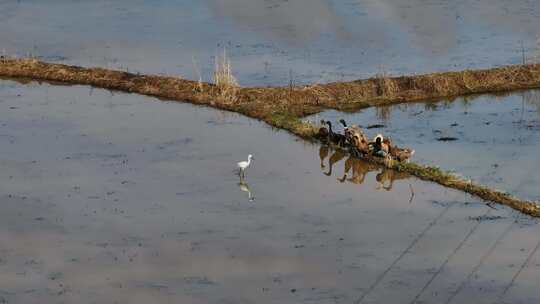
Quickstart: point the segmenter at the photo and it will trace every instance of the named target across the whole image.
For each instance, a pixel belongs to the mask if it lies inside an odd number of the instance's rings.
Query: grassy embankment
[[[21,59],[1,58],[0,63],[0,76],[13,78],[39,80],[69,84],[79,84],[120,91],[143,94],[171,100],[184,101],[196,104],[205,105],[240,113],[250,117],[262,120],[274,127],[286,130],[305,139],[315,140],[317,127],[300,120],[305,116],[317,113],[328,108],[346,110],[413,101],[449,98],[471,94],[503,92],[522,89],[540,88],[540,64],[520,65],[481,70],[472,70],[397,77],[379,77],[363,80],[301,86],[244,88],[237,86],[230,72],[230,64],[225,58],[220,62],[216,62],[215,84],[164,76],[142,75],[99,68],[86,68],[41,62],[34,59]],[[524,213],[540,217],[540,203],[518,199],[506,193],[483,186],[436,168],[413,163],[408,164],[394,164],[393,169],[411,174],[421,179],[434,182],[450,188],[461,190],[486,200],[507,205]],[[369,157],[368,161],[384,165],[383,160]]]

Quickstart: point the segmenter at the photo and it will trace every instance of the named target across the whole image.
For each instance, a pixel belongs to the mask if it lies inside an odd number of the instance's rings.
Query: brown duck
[[[317,135],[318,138],[322,140],[326,140],[328,139],[328,135],[329,133],[327,128],[325,126],[324,128],[325,122],[324,120],[321,120],[321,123],[323,126],[319,128]]]
[[[415,150],[407,148],[400,148],[396,146],[390,146],[390,148],[389,153],[392,158],[400,162],[408,162],[411,157],[415,154]]]
[[[353,153],[357,156],[363,156],[369,153],[369,147],[368,142],[366,137],[361,135],[357,133],[353,135],[352,144]]]

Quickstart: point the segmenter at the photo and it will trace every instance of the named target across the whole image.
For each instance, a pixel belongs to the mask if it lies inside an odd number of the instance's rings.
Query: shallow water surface
[[[378,133],[386,134],[400,146],[406,146],[417,150],[413,161],[438,166],[447,170],[451,170],[477,181],[511,193],[520,197],[540,201],[540,160],[538,156],[540,152],[540,91],[523,91],[500,96],[489,95],[460,98],[454,101],[448,101],[424,103],[412,103],[386,107],[372,108],[356,113],[347,114],[334,111],[325,112],[311,119],[325,118],[336,122],[341,116],[351,123],[367,126],[380,125],[385,127],[366,130],[372,136]]]
[[[538,60],[538,48],[537,42],[540,37],[540,2],[525,0],[432,1],[418,0],[357,0],[349,1],[327,0],[188,0],[174,1],[152,0],[82,1],[50,0],[0,0],[0,52],[4,49],[8,55],[34,55],[44,60],[79,65],[99,66],[148,73],[162,73],[196,79],[211,80],[214,56],[226,48],[232,59],[233,69],[241,85],[287,85],[291,79],[294,83],[326,82],[370,77],[378,73],[406,74],[472,68],[478,68],[521,63],[525,54],[526,61]]]
[[[142,96],[116,93],[79,86],[65,87],[0,81],[0,287],[0,302],[15,303],[154,303],[406,303],[416,301],[424,303],[537,303],[540,299],[536,288],[540,275],[540,222],[500,206],[492,208],[462,193],[366,164],[339,153],[298,141],[284,132],[277,132],[256,121],[234,114],[186,104],[165,102]],[[233,171],[235,163],[246,158],[251,152],[256,158],[243,183]]]

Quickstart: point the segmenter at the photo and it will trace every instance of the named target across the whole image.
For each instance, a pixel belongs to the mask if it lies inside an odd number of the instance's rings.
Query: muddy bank
[[[86,68],[41,62],[33,59],[5,59],[0,60],[0,76],[32,79],[75,84],[83,84],[108,89],[142,94],[215,107],[241,113],[250,117],[260,119],[275,127],[285,129],[306,139],[314,139],[316,127],[300,121],[302,117],[319,112],[326,108],[331,108],[343,110],[411,101],[440,98],[447,98],[461,95],[535,88],[540,87],[540,65],[522,65],[483,70],[440,73],[412,76],[394,77],[381,77],[349,82],[332,83],[321,85],[257,88],[232,88],[228,88],[225,95],[224,88],[208,83],[187,80],[171,77],[142,75],[99,68]],[[508,194],[479,185],[434,167],[428,167],[416,164],[395,164],[394,169],[412,174],[422,179],[438,183],[445,186],[461,190],[486,200],[504,204],[522,212],[535,216],[540,216],[540,205],[535,202],[521,200]],[[382,165],[382,159],[371,158],[367,160]]]

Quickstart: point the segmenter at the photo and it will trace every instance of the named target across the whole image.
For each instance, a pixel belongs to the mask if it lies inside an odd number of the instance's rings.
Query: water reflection
[[[212,79],[213,57],[224,46],[230,49],[235,75],[243,85],[286,85],[289,81],[289,70],[293,71],[299,83],[323,82],[370,77],[382,70],[397,75],[459,69],[487,67],[522,62],[521,41],[524,45],[527,61],[538,60],[538,35],[540,2],[527,0],[480,0],[475,3],[435,0],[426,4],[424,0],[360,0],[346,1],[324,0],[277,0],[129,1],[125,0],[109,1],[5,1],[0,1],[0,27],[7,30],[0,31],[0,39],[8,54],[19,55],[31,54],[45,60],[87,66],[98,66],[150,73],[177,75],[190,79]],[[192,29],[179,34],[176,28]]]
[[[330,176],[332,175],[333,165],[343,159],[346,155],[343,151],[337,150],[336,149],[329,159],[328,164],[329,167],[327,172],[324,172],[325,175]],[[323,161],[323,159],[321,159],[321,164]]]
[[[379,189],[383,189],[387,191],[393,190],[392,189],[394,181],[407,179],[411,177],[409,173],[401,172],[394,170],[384,168],[381,172],[376,175],[376,179],[379,184],[380,185],[376,188]]]
[[[248,201],[252,202],[256,199],[255,198],[252,193],[249,186],[246,181],[244,177],[240,175],[240,180],[238,184],[239,187],[241,191],[246,192],[248,195]]]
[[[367,109],[354,113],[346,113],[330,111],[318,115],[316,119],[335,120],[343,118],[347,121],[365,126],[384,124],[387,128],[376,130],[368,130],[371,137],[377,131],[393,140],[399,145],[410,147],[419,152],[415,157],[414,162],[438,166],[446,170],[454,171],[483,184],[502,189],[518,196],[537,201],[540,197],[538,185],[539,175],[535,174],[540,166],[540,161],[537,156],[540,148],[540,90],[530,90],[501,94],[476,95],[450,100],[436,101],[424,103],[410,103],[388,107]]]
[[[379,171],[375,178],[378,184],[377,190],[382,189],[387,191],[391,191],[395,181],[407,179],[411,177],[409,174],[382,167],[373,163],[368,162],[364,160],[349,156],[344,163],[344,168],[342,176],[336,179],[341,183],[347,181],[354,184],[363,184],[368,173]],[[324,171],[325,167],[324,163],[328,155],[330,150],[328,146],[321,146],[319,149],[319,157],[322,173],[328,176],[332,176],[333,167],[348,155],[341,150],[334,151],[328,160],[328,167],[327,171]]]
[[[344,169],[343,177],[341,179],[337,179],[341,182],[343,182],[346,180],[352,183],[357,184],[363,184],[365,177],[369,172],[378,170],[380,167],[376,165],[350,156],[345,162]],[[352,168],[352,175],[347,179],[349,172]]]
[[[538,4],[530,1],[482,0],[472,5],[437,0],[426,6],[421,0],[408,0],[404,1],[386,0],[371,1],[357,0],[341,4],[326,0],[299,0],[293,1],[271,0],[207,0],[206,2],[213,14],[219,18],[228,20],[240,29],[255,29],[263,32],[275,39],[279,39],[294,45],[306,45],[321,38],[325,34],[335,36],[337,41],[348,44],[387,43],[400,39],[406,39],[415,48],[423,49],[429,54],[441,56],[447,54],[452,50],[471,42],[471,35],[494,35],[503,32],[516,34],[535,39],[538,34],[537,28],[539,22],[535,16],[539,8]],[[474,32],[470,30],[471,23],[475,24]],[[495,33],[489,32],[490,28],[497,28]]]
[[[240,28],[245,29],[254,29],[261,31],[275,39],[281,40],[293,45],[306,45],[320,38],[322,33],[331,33],[343,41],[349,41],[351,37],[350,28],[336,10],[335,6],[325,0],[270,1],[266,0],[207,0],[208,5],[214,15],[221,19],[227,19]]]
[[[523,102],[528,104],[536,108],[536,112],[540,115],[540,91],[536,90],[530,90],[522,92],[522,98]]]
[[[321,169],[323,169],[325,168],[324,161],[328,155],[329,153],[329,147],[324,145],[320,147],[319,151],[320,165]]]
[[[373,108],[373,117],[376,121],[376,124],[383,123],[387,126],[398,115],[403,113],[408,115],[409,118],[413,118],[443,110],[454,110],[458,109],[464,112],[474,107],[474,101],[481,100],[487,98],[491,99],[496,102],[503,102],[507,99],[517,96],[521,96],[522,105],[520,109],[530,108],[534,108],[536,113],[540,116],[540,90],[526,90],[519,92],[508,92],[489,94],[484,94],[465,96],[458,98],[451,98],[434,101],[421,102],[417,103],[406,103],[395,105],[382,106]],[[364,110],[359,110],[355,113],[360,114]]]

